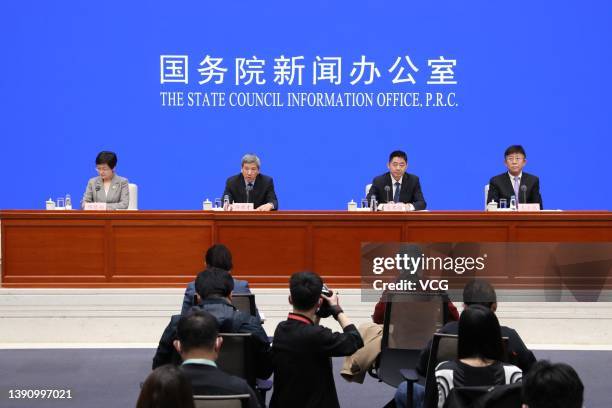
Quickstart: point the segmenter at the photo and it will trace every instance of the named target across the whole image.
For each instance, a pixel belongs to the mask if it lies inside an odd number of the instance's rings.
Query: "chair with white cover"
[[[129,200],[128,209],[131,210],[137,210],[138,208],[138,188],[137,184],[129,183]]]

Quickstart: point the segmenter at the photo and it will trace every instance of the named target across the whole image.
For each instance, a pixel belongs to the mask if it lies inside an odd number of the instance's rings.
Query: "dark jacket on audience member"
[[[501,326],[501,335],[508,338],[508,351],[509,363],[518,367],[526,374],[536,361],[534,354],[528,349],[517,332],[513,329],[505,326]],[[417,366],[417,372],[424,376],[426,375],[427,365],[432,343],[430,340],[427,345],[421,352],[419,362]],[[445,324],[438,333],[458,335],[459,323],[455,321]]]
[[[241,378],[227,374],[218,368],[204,364],[185,364],[181,366],[181,370],[190,381],[192,385],[194,395],[228,395],[249,394],[249,408],[260,408],[257,396],[250,386]]]
[[[332,369],[331,357],[351,355],[364,345],[362,339],[354,324],[345,327],[343,333],[333,332],[329,329],[315,324],[309,319],[301,315],[290,314],[288,320],[279,323],[275,332],[273,344],[273,352],[274,380],[273,393],[270,403],[270,408],[311,408],[334,408],[339,406]]]
[[[224,298],[207,298],[199,305],[193,307],[200,308],[212,314],[218,320],[220,333],[252,333],[253,347],[257,366],[256,369],[256,374],[258,378],[267,378],[271,375],[272,369],[270,355],[270,346],[268,337],[258,318],[239,311]],[[173,315],[160,340],[152,365],[153,369],[165,364],[172,363],[177,364],[181,362],[180,356],[173,346],[173,341],[178,338],[176,332],[180,315]]]

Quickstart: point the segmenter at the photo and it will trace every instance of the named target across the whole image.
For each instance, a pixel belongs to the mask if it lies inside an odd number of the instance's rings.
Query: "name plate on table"
[[[107,207],[106,203],[99,202],[95,202],[93,203],[85,203],[84,206],[84,210],[97,211],[106,211]]]
[[[519,203],[518,206],[518,211],[540,211],[540,204],[538,203]]]
[[[234,203],[231,208],[233,212],[234,211],[252,211],[254,210],[254,206],[253,203]]]
[[[402,203],[386,203],[382,205],[382,211],[402,212],[407,211],[407,207],[406,204]]]

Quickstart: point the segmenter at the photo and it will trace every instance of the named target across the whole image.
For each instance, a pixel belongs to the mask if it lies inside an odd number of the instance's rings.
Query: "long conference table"
[[[612,242],[612,213],[607,211],[580,211],[521,213],[436,211],[411,213],[381,213],[334,211],[283,211],[267,213],[250,212],[178,211],[53,211],[1,210],[2,269],[1,286],[7,288],[57,288],[80,287],[128,288],[139,287],[181,287],[203,269],[203,253],[213,243],[225,243],[233,252],[235,277],[248,280],[252,287],[287,287],[288,279],[293,272],[306,269],[318,272],[332,287],[360,287],[360,244],[369,242]]]

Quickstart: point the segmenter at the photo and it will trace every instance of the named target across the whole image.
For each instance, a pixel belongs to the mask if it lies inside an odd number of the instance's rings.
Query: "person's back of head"
[[[583,398],[584,386],[575,370],[569,365],[561,363],[551,364],[549,361],[544,360],[537,362],[523,379],[522,395],[524,404],[523,407],[534,408],[581,408],[583,403]]]
[[[231,294],[234,288],[234,282],[229,272],[226,270],[214,267],[209,267],[204,271],[199,273],[196,278],[195,283],[195,288],[196,292],[203,300],[214,297],[221,298],[228,298]]]
[[[214,267],[219,268],[225,270],[229,272],[233,269],[233,265],[232,256],[230,251],[225,245],[221,244],[215,244],[208,249],[205,256],[206,267]]]
[[[180,346],[180,351],[181,355],[199,353],[204,353],[207,355],[199,358],[216,359],[216,354],[220,345],[218,342],[218,323],[215,317],[206,311],[194,309],[185,315],[181,316],[177,326],[177,336]],[[191,358],[198,358],[198,357],[191,355]]]
[[[488,359],[500,361],[503,357],[503,348],[501,334],[501,330],[498,319],[490,309],[480,305],[473,305],[463,311],[460,317],[458,335],[458,359],[478,357],[484,359]]]
[[[496,293],[492,285],[487,280],[475,278],[468,282],[465,286],[463,292],[463,302],[466,306],[481,305],[494,311],[495,311],[497,299],[496,298]]]
[[[168,364],[157,368],[148,376],[143,385],[135,408],[194,408],[194,404],[192,388],[190,381],[182,374],[178,367]]]
[[[290,300],[295,310],[304,311],[309,311],[319,304],[321,297],[323,282],[321,278],[317,274],[307,271],[294,273],[290,279],[290,290],[291,298]]]

